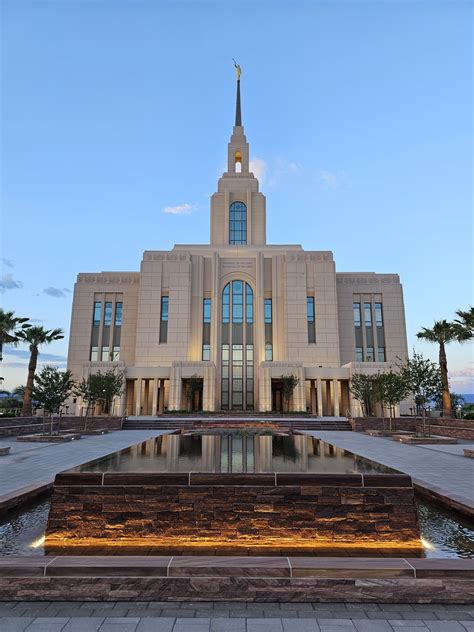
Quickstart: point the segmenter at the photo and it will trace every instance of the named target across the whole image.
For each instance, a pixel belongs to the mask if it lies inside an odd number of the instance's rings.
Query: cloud
[[[327,170],[319,170],[319,176],[320,180],[328,187],[334,189],[338,187],[340,183],[338,178],[336,174]]]
[[[0,278],[0,293],[4,293],[9,290],[13,289],[17,289],[22,287],[22,283],[14,279],[12,273],[5,273]]]
[[[28,350],[18,349],[7,347],[4,351],[4,356],[13,356],[17,358],[24,359],[29,359],[30,353]],[[64,362],[68,359],[65,356],[46,353],[42,353],[40,350],[40,357],[42,361]]]
[[[69,292],[70,294],[70,290],[66,288],[62,288],[62,289],[49,286],[51,287],[44,288],[43,293],[56,298],[64,298]]]
[[[5,266],[12,268],[14,267],[14,265],[13,261],[7,258],[3,257],[1,257],[0,260]]]
[[[456,392],[460,390],[464,392],[474,392],[474,367],[469,367],[460,370],[450,371],[449,374],[449,381],[452,388]]]
[[[255,157],[249,161],[249,169],[259,181],[262,184],[265,180],[267,169],[267,164],[265,160],[261,158]]]
[[[163,211],[165,213],[175,215],[183,215],[190,214],[194,208],[192,204],[187,203],[183,203],[183,204],[175,206],[169,206],[164,208]]]

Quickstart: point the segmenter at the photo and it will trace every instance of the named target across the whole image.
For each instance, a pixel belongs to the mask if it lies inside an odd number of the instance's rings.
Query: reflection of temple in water
[[[372,473],[390,471],[385,467],[367,460],[308,435],[262,434],[250,432],[223,432],[212,434],[191,433],[186,435],[168,434],[152,438],[144,442],[80,467],[80,471],[179,472],[250,473],[283,472],[350,473]]]

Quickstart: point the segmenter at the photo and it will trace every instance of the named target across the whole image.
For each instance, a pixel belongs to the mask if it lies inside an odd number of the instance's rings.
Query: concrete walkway
[[[469,507],[474,509],[474,460],[463,457],[456,453],[451,453],[446,450],[439,450],[427,449],[426,446],[406,445],[390,439],[375,437],[356,432],[334,431],[305,431],[305,433],[361,456],[372,460],[410,475],[416,483],[434,490]],[[470,444],[463,444],[463,448]]]
[[[0,632],[140,632],[474,632],[474,607],[467,605],[448,606],[432,604],[421,605],[399,604],[292,603],[198,602],[190,603],[168,602],[104,602],[0,602]]]
[[[111,432],[103,435],[85,436],[79,440],[60,444],[54,443],[30,443],[18,442],[13,438],[0,438],[0,447],[11,446],[11,454],[0,457],[0,504],[5,496],[9,496],[23,488],[35,485],[42,486],[53,482],[56,474],[62,471],[101,457],[168,432],[167,430],[124,430]]]

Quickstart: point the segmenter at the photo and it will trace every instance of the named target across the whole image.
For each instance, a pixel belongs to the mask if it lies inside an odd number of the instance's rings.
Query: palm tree
[[[29,318],[20,317],[16,317],[13,311],[6,312],[0,307],[0,362],[3,358],[3,345],[8,344],[16,345],[18,342],[18,333],[32,326],[27,322]]]
[[[454,340],[461,342],[467,339],[461,327],[455,323],[451,323],[445,320],[435,321],[431,329],[424,328],[417,334],[417,338],[426,340],[435,343],[439,344],[439,362],[442,386],[442,401],[443,417],[452,417],[452,409],[451,398],[449,389],[448,374],[446,351],[445,346]]]
[[[20,416],[30,416],[32,413],[32,392],[39,351],[39,345],[48,344],[56,340],[64,338],[63,330],[59,328],[51,330],[46,330],[41,326],[33,326],[24,331],[18,333],[18,339],[25,343],[29,344],[30,356],[27,381],[25,388],[22,411]]]
[[[459,310],[455,312],[458,317],[454,322],[456,326],[460,327],[464,332],[465,340],[471,340],[474,336],[474,307],[471,306],[468,311]]]

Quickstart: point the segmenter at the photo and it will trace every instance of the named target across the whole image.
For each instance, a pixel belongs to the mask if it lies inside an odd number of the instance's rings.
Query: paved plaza
[[[1,632],[106,632],[448,632],[474,632],[474,606],[452,605],[367,604],[321,603],[271,603],[217,602],[212,603],[134,602],[0,602],[0,628]]]
[[[101,457],[168,432],[167,430],[125,430],[121,431],[113,431],[103,435],[91,436],[84,436],[79,440],[60,444],[54,443],[39,443],[17,442],[15,438],[0,438],[0,447],[11,446],[11,454],[0,458],[0,500],[5,496],[24,488],[34,485],[40,486],[48,483],[52,483],[56,474],[62,471]]]
[[[436,490],[446,496],[458,501],[467,506],[474,508],[474,459],[465,458],[462,454],[460,448],[472,448],[474,444],[468,443],[451,446],[427,446],[407,445],[385,438],[372,436],[356,432],[336,431],[306,431],[306,434],[317,437],[331,444],[400,471],[411,476],[416,483]]]

